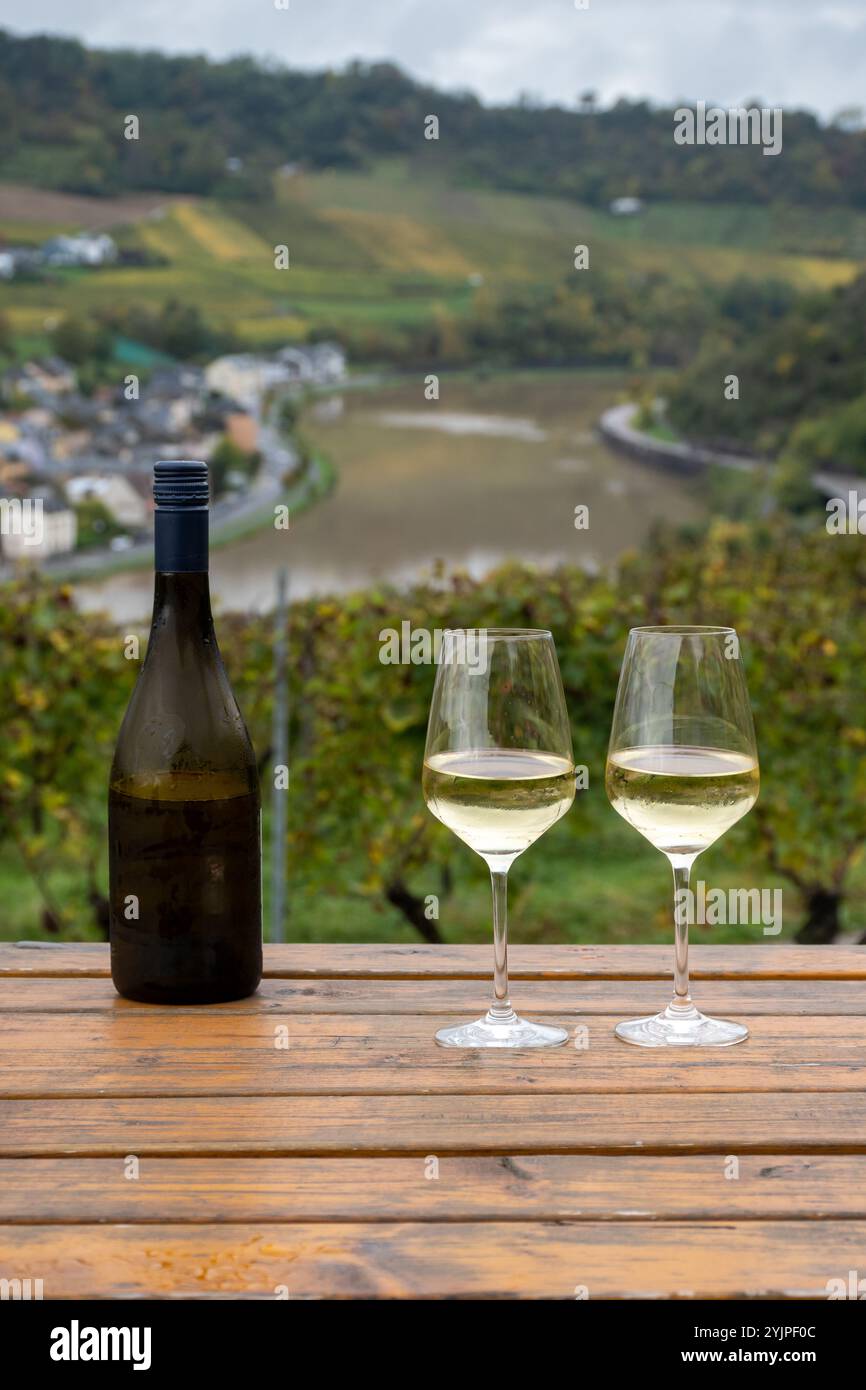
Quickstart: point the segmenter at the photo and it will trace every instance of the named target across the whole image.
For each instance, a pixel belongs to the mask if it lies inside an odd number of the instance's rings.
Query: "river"
[[[273,603],[276,570],[288,568],[291,597],[344,592],[381,580],[403,584],[426,574],[437,560],[480,574],[507,557],[548,565],[562,560],[596,570],[642,542],[655,519],[688,521],[703,512],[696,483],[615,454],[594,432],[600,413],[622,396],[626,379],[617,373],[508,373],[484,379],[442,377],[439,401],[426,401],[422,378],[322,399],[311,407],[305,419],[305,433],[335,464],[339,480],[331,497],[293,519],[288,530],[268,529],[213,550],[212,590],[218,610],[267,610]],[[107,610],[117,621],[142,620],[150,611],[152,580],[149,571],[139,569],[75,586],[82,607]],[[588,507],[588,526],[575,528],[575,507]]]

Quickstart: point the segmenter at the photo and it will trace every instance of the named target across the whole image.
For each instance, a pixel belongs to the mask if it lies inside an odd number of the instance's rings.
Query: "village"
[[[152,528],[152,469],[157,459],[196,458],[210,463],[212,497],[220,500],[223,517],[242,506],[261,471],[287,483],[300,460],[269,422],[269,406],[286,395],[297,398],[308,390],[337,386],[346,378],[346,356],[337,343],[289,345],[269,355],[246,353],[223,355],[201,366],[187,363],[158,364],[146,377],[119,367],[117,386],[99,386],[89,395],[80,390],[76,368],[59,356],[40,357],[9,368],[0,379],[0,495],[10,503],[37,502],[42,519],[37,538],[9,520],[22,512],[6,505],[0,527],[0,561],[6,569],[19,560],[41,563],[76,552],[108,556],[126,551],[148,538]]]

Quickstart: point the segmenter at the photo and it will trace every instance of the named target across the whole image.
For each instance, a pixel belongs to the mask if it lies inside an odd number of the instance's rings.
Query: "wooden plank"
[[[744,1223],[590,1223],[564,1228],[556,1223],[405,1223],[379,1224],[298,1224],[123,1227],[0,1227],[0,1267],[43,1278],[45,1298],[276,1298],[284,1289],[290,1298],[420,1298],[486,1297],[572,1299],[584,1289],[591,1298],[655,1297],[680,1298],[827,1298],[828,1280],[848,1277],[848,1270],[866,1267],[866,1224],[857,1222]]]
[[[804,1094],[767,1092],[751,1097],[735,1094],[637,1094],[626,1104],[618,1095],[380,1095],[265,1097],[179,1097],[0,1101],[0,1156],[234,1155],[559,1153],[628,1152],[743,1154],[747,1153],[866,1152],[866,1092]]]
[[[491,971],[491,948],[486,945],[392,945],[298,943],[265,947],[265,973],[272,978],[488,978]],[[719,946],[696,942],[691,949],[692,977],[724,979],[866,979],[866,946],[847,944],[828,947],[780,945],[759,936],[757,928],[755,945]],[[512,978],[613,979],[668,979],[672,969],[672,945],[624,946],[573,945],[525,946],[517,944],[509,950]],[[0,943],[0,975],[51,976],[109,976],[108,946],[102,944],[28,943]]]
[[[215,1016],[230,1014],[306,1014],[310,1013],[406,1015],[410,1016],[481,1013],[488,1007],[490,988],[489,980],[289,979],[267,978],[251,998],[208,1007]],[[695,998],[705,1011],[723,1016],[785,1015],[794,1016],[866,1015],[866,987],[857,980],[702,980],[694,987]],[[670,981],[572,980],[517,980],[512,991],[516,1006],[528,1016],[559,1014],[576,1008],[582,1015],[597,1014],[626,1018],[659,1010],[671,995]],[[109,979],[88,977],[8,977],[0,978],[0,1013],[162,1013],[174,1016],[203,1013],[201,1006],[161,1006],[136,1004],[119,998]]]
[[[509,1094],[681,1092],[866,1091],[866,1018],[788,1018],[769,1016],[751,1019],[751,1038],[738,1048],[668,1051],[628,1047],[613,1036],[615,1017],[566,1014],[552,1017],[575,1034],[575,1043],[552,1050],[466,1052],[436,1047],[432,1031],[449,1018],[316,1014],[286,1019],[265,1015],[215,1015],[210,1011],[172,1015],[143,1010],[115,1015],[0,1014],[0,1095],[11,1097],[218,1095],[228,1096],[375,1093],[429,1094],[436,1093]]]
[[[110,975],[108,946],[100,943],[63,943],[36,941],[0,942],[0,976],[7,976],[28,978],[42,976],[52,977],[83,976],[106,977]]]
[[[425,1158],[144,1158],[133,1181],[124,1159],[0,1159],[0,1223],[202,1223],[292,1221],[621,1220],[866,1219],[866,1155],[742,1155],[735,1171],[726,1155],[544,1155],[491,1157],[444,1156],[433,1171]]]

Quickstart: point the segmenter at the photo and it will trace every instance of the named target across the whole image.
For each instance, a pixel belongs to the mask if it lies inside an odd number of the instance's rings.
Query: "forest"
[[[784,158],[766,159],[759,144],[718,147],[674,144],[674,110],[622,99],[602,110],[592,90],[575,91],[575,108],[541,105],[528,95],[512,106],[486,106],[470,93],[446,93],[414,81],[391,62],[352,63],[340,71],[300,72],[245,57],[216,63],[199,56],[169,57],[156,52],[91,50],[72,40],[51,36],[19,38],[0,30],[0,179],[96,195],[151,189],[245,199],[262,196],[275,169],[296,162],[315,169],[359,169],[388,156],[413,156],[428,175],[434,169],[460,182],[570,198],[600,207],[621,196],[700,202],[866,206],[866,134],[843,118],[826,125],[806,110],[784,112]],[[425,120],[432,114],[439,120],[438,139],[425,140]],[[125,138],[130,114],[138,118],[138,138]]]

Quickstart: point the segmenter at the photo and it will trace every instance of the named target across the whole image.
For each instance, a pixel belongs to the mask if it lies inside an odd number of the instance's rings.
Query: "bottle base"
[[[207,988],[167,988],[146,984],[133,985],[113,979],[114,988],[121,997],[131,1002],[155,1005],[202,1006],[239,1001],[251,997],[259,988],[261,976],[252,982]]]

